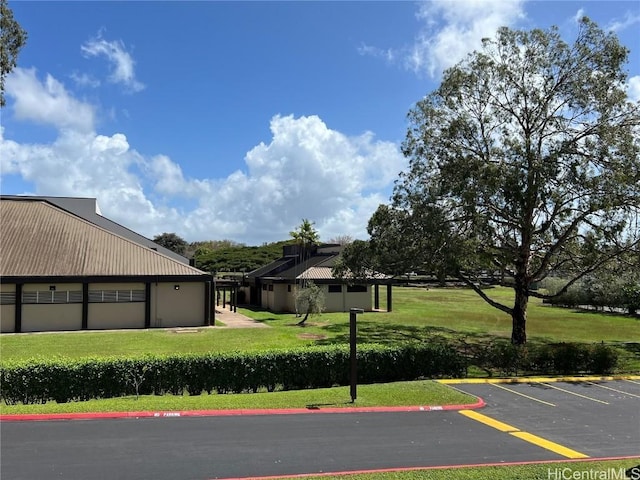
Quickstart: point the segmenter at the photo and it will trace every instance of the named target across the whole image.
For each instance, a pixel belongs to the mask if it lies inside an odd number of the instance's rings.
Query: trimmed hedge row
[[[614,372],[618,362],[618,354],[613,347],[601,343],[595,344],[561,343],[538,345],[515,346],[508,341],[496,341],[468,355],[470,363],[478,366],[491,373],[496,370],[500,375],[545,374],[604,374]]]
[[[149,356],[134,358],[67,359],[33,360],[22,363],[7,363],[0,366],[0,396],[7,404],[80,401],[98,398],[107,398],[138,394],[183,394],[198,395],[203,392],[231,393],[254,392],[264,388],[268,391],[327,387],[349,384],[349,349],[345,345],[249,353]],[[394,347],[375,345],[361,345],[358,349],[358,383],[388,382],[436,377],[462,377],[466,368],[466,358],[446,343],[425,344],[421,343]]]

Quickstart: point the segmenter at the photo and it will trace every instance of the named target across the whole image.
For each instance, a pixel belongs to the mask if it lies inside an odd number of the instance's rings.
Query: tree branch
[[[486,302],[493,307],[506,313],[512,315],[513,309],[506,306],[492,299],[485,294],[478,286],[465,276],[459,270],[457,273],[458,278],[471,288]]]

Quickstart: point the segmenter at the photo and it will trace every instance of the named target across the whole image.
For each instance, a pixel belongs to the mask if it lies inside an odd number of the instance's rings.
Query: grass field
[[[267,392],[251,394],[218,394],[191,396],[187,395],[181,396],[166,395],[162,396],[141,396],[137,399],[133,396],[116,398],[64,403],[49,402],[45,404],[23,405],[9,405],[0,404],[0,414],[76,413],[87,412],[211,410],[245,409],[340,408],[388,406],[431,406],[471,404],[477,402],[476,398],[434,381],[425,380],[410,382],[398,382],[386,384],[358,385],[356,402],[351,402],[349,387],[339,387],[290,391]]]
[[[327,313],[311,318],[307,327],[296,326],[297,320],[292,314],[275,314],[270,312],[239,309],[240,312],[272,327],[268,329],[242,329],[204,328],[185,330],[151,330],[139,331],[48,333],[9,335],[0,335],[0,360],[5,361],[39,357],[64,356],[68,357],[109,356],[217,351],[242,351],[324,344],[348,343],[349,334],[349,315],[345,313]],[[369,342],[392,344],[408,340],[442,336],[473,342],[485,342],[498,337],[510,338],[511,321],[509,316],[489,306],[469,289],[442,289],[394,288],[394,311],[389,313],[379,312],[366,313],[358,317],[358,335],[360,344]],[[640,319],[611,314],[577,311],[543,305],[538,299],[531,299],[527,327],[529,340],[533,342],[575,341],[580,342],[606,342],[625,345],[628,364],[633,372],[640,363]],[[496,288],[489,291],[492,296],[508,304],[513,292],[505,288]]]
[[[573,479],[625,479],[623,471],[640,463],[640,458],[627,460],[564,462],[556,463],[521,465],[514,466],[510,465],[500,466],[451,468],[375,473],[345,475],[305,476],[303,480],[451,480],[507,480],[524,479],[528,480]]]
[[[171,330],[54,333],[7,335],[0,336],[0,359],[4,361],[56,356],[74,357],[182,353],[190,352],[259,350],[310,345],[348,343],[349,321],[347,313],[332,313],[310,318],[307,327],[296,326],[297,319],[293,315],[243,309],[240,312],[272,327],[267,329],[240,329],[206,328]],[[480,343],[510,336],[511,322],[508,316],[490,307],[471,291],[463,289],[440,289],[394,288],[394,311],[389,313],[366,313],[358,317],[359,342],[391,344],[437,336]],[[209,409],[351,407],[348,386],[325,389],[234,395],[168,396],[129,397],[60,404],[0,406],[2,414],[119,411],[195,410]],[[549,307],[532,298],[529,311],[528,334],[530,342],[549,342],[572,341],[592,343],[602,341],[620,346],[626,372],[640,372],[640,322],[638,318]],[[625,478],[621,477],[585,476],[602,472],[619,475],[622,470],[638,464],[640,459],[461,468],[400,471],[377,473],[303,477],[309,480],[442,480],[454,478],[462,480],[511,480],[517,478],[533,480],[548,480],[550,470],[579,475],[571,478]],[[359,385],[356,406],[397,405],[442,405],[454,403],[472,403],[476,399],[431,381],[417,381],[378,385]],[[496,287],[489,292],[493,297],[507,303],[511,300],[511,290]]]

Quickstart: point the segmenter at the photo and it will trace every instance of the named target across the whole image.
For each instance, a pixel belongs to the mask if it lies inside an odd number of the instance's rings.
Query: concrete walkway
[[[259,322],[239,313],[235,313],[227,307],[223,308],[220,306],[215,306],[215,327],[226,328],[269,328],[269,326],[263,323]],[[224,326],[221,325],[217,322],[221,322]]]

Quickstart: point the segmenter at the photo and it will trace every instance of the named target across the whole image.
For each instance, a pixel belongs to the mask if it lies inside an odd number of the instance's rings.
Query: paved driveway
[[[620,380],[613,381],[547,382],[472,384],[453,385],[463,391],[483,398],[488,405],[479,412],[488,418],[502,423],[511,428],[502,428],[505,433],[523,437],[519,432],[526,432],[581,454],[573,457],[611,457],[633,455],[640,455],[640,380]],[[543,448],[550,446],[540,442]],[[485,425],[492,427],[490,420]]]
[[[227,417],[201,417],[23,422],[3,422],[1,426],[2,480],[75,479],[147,479],[160,480],[238,478],[277,475],[502,463],[564,460],[571,458],[626,456],[640,455],[640,381],[582,383],[478,384],[455,385],[459,389],[484,397],[489,406],[481,410],[386,413],[315,413],[299,415],[256,415]]]

